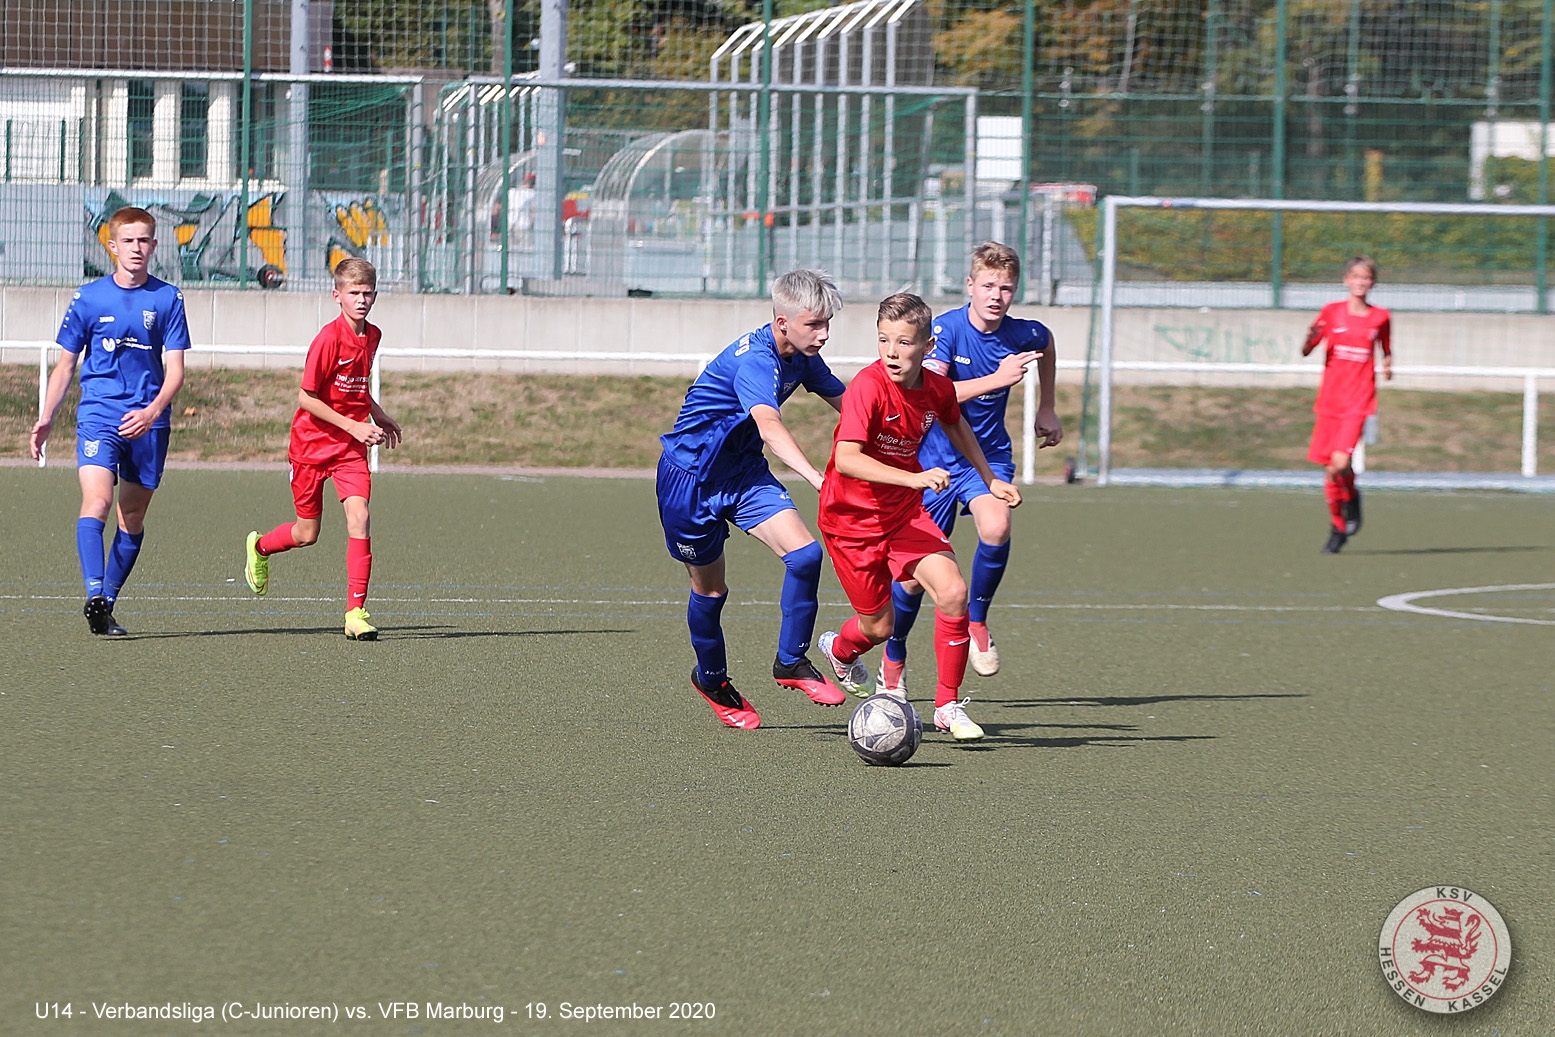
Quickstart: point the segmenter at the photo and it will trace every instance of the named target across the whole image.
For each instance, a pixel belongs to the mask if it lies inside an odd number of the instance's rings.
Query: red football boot
[[[694,666],[691,672],[691,682],[694,689],[705,699],[722,722],[731,727],[744,730],[752,730],[760,727],[760,717],[751,705],[726,678],[723,683],[710,694],[701,684],[698,668]]]
[[[816,703],[825,706],[836,706],[846,701],[846,693],[826,680],[807,658],[803,656],[793,665],[783,665],[779,659],[774,659],[773,676],[778,685],[799,690]]]

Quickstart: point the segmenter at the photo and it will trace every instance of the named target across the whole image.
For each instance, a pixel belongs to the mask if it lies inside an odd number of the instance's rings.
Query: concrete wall
[[[384,330],[384,346],[712,353],[770,318],[770,307],[757,300],[724,301],[383,294],[372,317]],[[1305,329],[1315,314],[1295,311],[1162,309],[1116,310],[1117,356],[1120,360],[1298,363]],[[1555,319],[1522,314],[1408,312],[1393,316],[1396,359],[1401,364],[1555,366]],[[318,329],[339,312],[326,294],[189,290],[185,296],[193,339],[203,345],[306,346]],[[69,289],[0,287],[0,341],[52,341],[72,293]],[[400,369],[694,375],[696,363],[489,360],[394,360],[385,365]],[[1083,359],[1089,338],[1091,311],[1083,307],[1016,307],[1014,314],[1043,320],[1053,329],[1063,359]],[[873,300],[852,302],[833,322],[830,356],[868,356],[874,354]],[[266,357],[257,348],[254,354],[201,358],[199,362],[235,366],[300,366],[300,357]],[[1119,382],[1231,382],[1226,377],[1119,373]],[[1517,387],[1505,380],[1479,383],[1430,378],[1407,383],[1420,388]],[[2,348],[0,361],[36,363],[36,349]],[[1283,379],[1290,384],[1315,384],[1315,375]],[[1064,380],[1078,381],[1080,372],[1065,372]],[[1262,377],[1252,384],[1276,384]]]

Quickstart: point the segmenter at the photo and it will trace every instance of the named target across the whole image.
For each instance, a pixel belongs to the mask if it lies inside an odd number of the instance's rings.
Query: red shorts
[[[835,571],[852,607],[859,615],[875,615],[891,603],[891,582],[907,580],[918,562],[929,555],[952,551],[951,543],[921,506],[916,514],[899,528],[882,537],[858,538],[822,534]]]
[[[297,517],[301,519],[316,519],[322,516],[323,491],[325,479],[333,479],[337,495],[341,501],[353,496],[369,499],[371,491],[371,477],[365,457],[352,456],[330,461],[320,465],[305,464],[294,461],[290,462],[290,478]]]
[[[1334,452],[1352,454],[1360,440],[1367,415],[1363,414],[1333,416],[1316,414],[1307,460],[1322,465],[1330,464]]]

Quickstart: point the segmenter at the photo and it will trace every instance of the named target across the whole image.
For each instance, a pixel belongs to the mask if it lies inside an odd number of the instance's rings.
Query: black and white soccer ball
[[[856,753],[868,764],[886,766],[901,765],[911,758],[921,742],[923,727],[919,715],[910,703],[884,693],[877,693],[862,701],[854,711],[848,725],[849,742]]]

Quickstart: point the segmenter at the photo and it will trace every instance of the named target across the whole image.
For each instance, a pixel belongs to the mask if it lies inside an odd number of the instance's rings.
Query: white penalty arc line
[[[1414,604],[1417,600],[1480,593],[1512,592],[1555,589],[1555,583],[1499,585],[1432,590],[1391,595],[1378,600],[1377,605],[1389,610],[1450,618],[1527,625],[1555,625],[1555,620],[1551,620],[1483,614],[1427,607]]]

